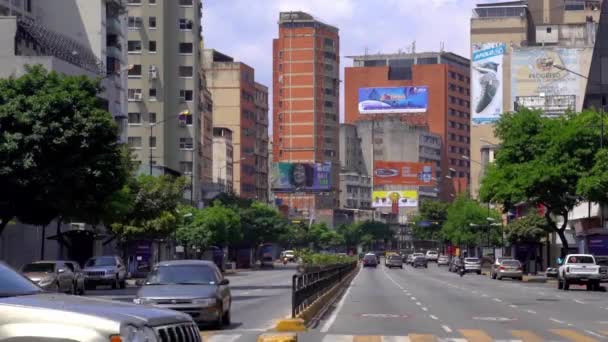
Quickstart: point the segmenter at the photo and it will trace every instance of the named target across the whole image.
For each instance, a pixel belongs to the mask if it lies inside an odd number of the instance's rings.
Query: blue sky
[[[341,49],[341,69],[353,64],[344,56],[362,54],[367,50],[369,54],[396,52],[400,49],[406,51],[416,41],[416,51],[438,51],[442,41],[446,50],[469,57],[469,30],[471,13],[475,3],[484,1],[464,0],[204,0],[203,31],[206,47],[216,49],[250,65],[256,69],[256,81],[271,87],[272,83],[272,40],[278,36],[277,20],[280,11],[301,10],[313,15],[317,18],[340,29]]]

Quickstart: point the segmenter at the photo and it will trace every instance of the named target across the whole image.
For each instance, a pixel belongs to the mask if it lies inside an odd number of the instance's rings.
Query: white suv
[[[426,256],[427,261],[435,261],[435,263],[438,259],[438,255],[439,256],[437,251],[427,251]]]

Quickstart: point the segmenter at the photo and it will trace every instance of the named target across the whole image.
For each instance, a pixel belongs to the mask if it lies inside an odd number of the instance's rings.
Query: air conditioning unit
[[[134,100],[137,101],[142,101],[143,97],[141,93],[137,93],[135,94],[134,95]]]
[[[158,73],[157,69],[155,65],[150,65],[149,70],[149,78],[155,80],[153,79],[157,79],[158,75]]]

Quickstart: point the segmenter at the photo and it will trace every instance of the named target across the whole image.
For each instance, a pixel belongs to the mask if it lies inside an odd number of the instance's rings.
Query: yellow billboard
[[[418,207],[418,192],[415,190],[394,190],[392,191],[373,191],[372,196],[372,208],[391,208],[394,202],[398,202],[398,207],[402,208],[413,207]]]

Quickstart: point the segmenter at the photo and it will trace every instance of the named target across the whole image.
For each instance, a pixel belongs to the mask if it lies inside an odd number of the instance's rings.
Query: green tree
[[[360,228],[363,236],[367,235],[371,236],[372,239],[376,241],[380,240],[385,242],[394,238],[394,233],[391,229],[389,225],[383,222],[375,221],[368,221],[361,222]]]
[[[243,236],[241,228],[241,219],[234,209],[225,206],[216,201],[213,205],[202,210],[202,223],[209,232],[210,236],[210,243],[214,245],[223,246],[227,246],[241,241]]]
[[[318,249],[323,249],[339,247],[344,245],[344,238],[341,234],[334,230],[330,228],[324,223],[313,223],[309,228],[307,236],[307,240],[311,243]]]
[[[288,222],[276,209],[264,203],[253,201],[248,207],[239,211],[241,215],[242,230],[244,235],[244,241],[250,242],[253,246],[257,246],[265,242],[278,242],[288,230]]]
[[[509,223],[505,228],[505,236],[508,241],[512,243],[537,243],[551,231],[551,227],[547,223],[545,218],[535,214],[531,214],[517,219]]]
[[[566,253],[568,246],[565,232],[568,222],[568,213],[587,196],[594,199],[602,199],[606,195],[594,190],[593,185],[605,183],[607,160],[606,152],[598,149],[600,115],[593,111],[585,111],[579,114],[570,113],[558,118],[546,118],[541,112],[524,109],[517,112],[503,114],[496,127],[495,134],[502,142],[494,164],[490,166],[482,182],[480,193],[482,200],[503,203],[507,211],[517,203],[526,202],[533,206],[543,206],[546,210],[544,216],[551,230],[557,233],[562,243],[562,253]]]
[[[342,235],[343,239],[344,239],[344,243],[347,248],[351,248],[353,249],[359,246],[362,242],[362,238],[363,236],[361,228],[361,224],[357,223],[354,223],[346,225],[342,225],[337,228],[337,232]]]
[[[442,238],[440,233],[443,224],[447,218],[447,211],[450,204],[446,202],[429,200],[422,202],[418,213],[413,220],[415,223],[413,229],[413,234],[417,239],[428,240],[439,240]]]
[[[448,208],[446,220],[440,232],[441,235],[455,245],[467,245],[469,246],[481,244],[485,241],[490,241],[490,243],[499,243],[501,239],[501,234],[500,227],[493,226],[487,219],[492,218],[497,223],[500,219],[499,214],[494,210],[488,212],[488,208],[481,205],[476,201],[460,195]]]
[[[67,76],[45,71],[41,66],[27,67],[27,73],[20,77],[0,80],[0,186],[0,233],[12,218],[17,217],[24,222],[44,224],[55,217],[93,220],[92,213],[99,212],[107,199],[124,184],[127,176],[122,160],[117,135],[117,127],[111,115],[100,107],[98,96],[101,90],[99,82],[84,76]]]

